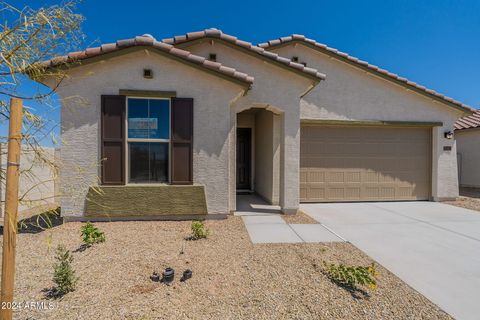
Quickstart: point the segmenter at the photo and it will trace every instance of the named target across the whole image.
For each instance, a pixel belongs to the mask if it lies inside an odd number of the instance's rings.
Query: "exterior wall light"
[[[453,131],[447,131],[444,133],[444,137],[447,139],[453,139],[454,134]]]

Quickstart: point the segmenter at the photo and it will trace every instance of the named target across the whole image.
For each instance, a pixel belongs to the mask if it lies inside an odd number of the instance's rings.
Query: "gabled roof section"
[[[480,110],[478,110],[472,115],[468,116],[458,119],[454,126],[455,130],[459,130],[475,128],[480,128]]]
[[[185,63],[199,68],[227,79],[242,83],[249,86],[253,83],[254,78],[233,68],[227,67],[217,62],[210,61],[203,57],[195,55],[185,50],[180,49],[166,43],[156,40],[150,35],[144,35],[129,39],[121,40],[114,43],[104,44],[98,47],[88,48],[83,51],[69,53],[68,55],[54,58],[40,63],[46,68],[61,67],[73,67],[81,65],[84,62],[88,62],[95,58],[107,58],[114,53],[123,51],[130,48],[135,48],[139,49],[143,48],[148,49],[150,48]]]
[[[326,76],[315,69],[307,67],[302,64],[294,62],[289,59],[285,58],[245,41],[240,40],[233,36],[224,33],[220,30],[214,28],[201,31],[188,33],[184,35],[175,36],[175,37],[161,40],[165,43],[173,45],[178,45],[185,44],[192,41],[204,39],[218,39],[234,46],[235,47],[242,49],[258,57],[284,67],[302,75],[319,80],[317,81],[324,80]]]
[[[473,114],[476,110],[469,106],[442,94],[418,84],[405,78],[362,60],[335,49],[311,39],[307,38],[303,35],[293,34],[293,35],[280,38],[259,44],[258,47],[268,50],[296,43],[300,43],[343,61],[349,63],[365,70],[373,73],[383,78],[404,86],[415,91],[460,110],[468,114]]]

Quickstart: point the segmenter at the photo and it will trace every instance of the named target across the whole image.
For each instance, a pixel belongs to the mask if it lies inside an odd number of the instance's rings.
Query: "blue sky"
[[[160,39],[212,27],[216,28],[250,42],[257,43],[293,33],[302,34],[357,57],[459,100],[476,108],[480,108],[480,40],[480,1],[444,0],[418,1],[325,1],[321,0],[311,1],[215,1],[153,1],[141,0],[131,1],[84,0],[77,10],[87,18],[82,28],[87,37],[85,46],[96,45],[148,33]],[[28,3],[33,7],[59,2],[36,0],[18,0],[11,2],[19,7]],[[48,111],[51,118],[58,119],[58,111]]]

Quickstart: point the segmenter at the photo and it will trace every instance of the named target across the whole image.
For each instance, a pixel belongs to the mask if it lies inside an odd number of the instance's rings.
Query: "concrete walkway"
[[[359,248],[440,307],[457,319],[480,319],[480,307],[478,289],[480,285],[480,212],[474,211],[434,202],[386,202],[382,203],[301,204],[302,211],[328,227]]]
[[[282,218],[280,207],[270,205],[256,195],[239,195],[237,198],[237,205],[238,211],[234,214],[242,217],[251,240],[253,244],[266,243],[316,243],[321,242],[344,241],[320,224],[289,224]]]

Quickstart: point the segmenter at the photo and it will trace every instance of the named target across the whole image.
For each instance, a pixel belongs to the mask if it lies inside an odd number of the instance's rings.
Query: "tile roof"
[[[456,106],[461,109],[469,113],[475,112],[476,110],[469,106],[442,94],[418,84],[405,78],[362,60],[335,49],[311,39],[307,38],[303,35],[293,34],[294,35],[279,38],[277,39],[268,41],[257,45],[261,48],[270,49],[283,44],[294,42],[300,42],[311,46],[319,50],[336,56],[359,66],[370,70],[405,85],[416,89],[420,92],[437,98]]]
[[[472,115],[468,116],[458,119],[454,126],[456,131],[457,130],[467,129],[474,128],[480,128],[480,110],[478,110]]]
[[[238,71],[233,68],[227,67],[217,62],[210,61],[203,57],[195,55],[185,50],[180,49],[166,43],[157,40],[151,36],[146,34],[147,35],[137,36],[131,39],[119,40],[115,43],[104,44],[98,47],[88,48],[83,51],[69,53],[68,55],[54,58],[53,59],[41,62],[45,67],[51,67],[60,66],[65,64],[79,62],[94,57],[132,47],[140,46],[143,47],[151,47],[188,63],[191,63],[225,76],[232,78],[250,85],[255,81],[253,77]]]
[[[285,58],[245,41],[240,40],[233,36],[224,33],[220,30],[213,28],[206,30],[188,33],[184,35],[175,36],[175,37],[161,40],[165,43],[176,45],[199,39],[204,38],[211,38],[220,39],[224,41],[248,50],[258,55],[263,58],[277,62],[296,71],[321,80],[324,80],[326,76],[320,72],[313,68],[307,67],[300,63],[293,62],[289,59]]]

